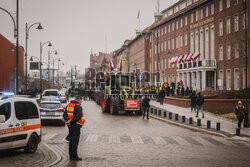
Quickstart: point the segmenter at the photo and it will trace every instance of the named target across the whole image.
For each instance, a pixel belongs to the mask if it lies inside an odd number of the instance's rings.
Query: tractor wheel
[[[105,99],[104,96],[105,95],[102,95],[101,104],[102,112],[108,112],[109,114],[110,110],[110,106],[111,100],[110,98]]]
[[[112,98],[110,105],[110,113],[113,115],[115,115],[119,113],[119,99],[117,98]]]

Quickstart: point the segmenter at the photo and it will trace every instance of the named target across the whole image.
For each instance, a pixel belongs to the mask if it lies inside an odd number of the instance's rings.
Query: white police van
[[[41,126],[40,111],[39,113],[37,102],[33,99],[21,97],[17,97],[13,96],[13,97],[4,98],[0,99],[0,150],[11,149],[19,149],[24,148],[24,150],[30,153],[35,153],[37,149],[38,145],[41,140]]]

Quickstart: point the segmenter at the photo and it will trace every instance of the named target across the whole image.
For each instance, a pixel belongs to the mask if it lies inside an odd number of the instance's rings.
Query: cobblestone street
[[[78,151],[83,160],[80,162],[70,162],[68,158],[68,144],[65,140],[68,131],[67,127],[44,125],[42,130],[43,134],[42,141],[38,150],[35,154],[26,154],[21,151],[6,152],[0,159],[0,164],[4,166],[44,166],[48,165],[57,166],[144,166],[233,166],[249,166],[250,162],[250,144],[245,142],[227,139],[189,130],[150,118],[149,120],[143,120],[141,116],[120,114],[115,116],[101,112],[100,108],[94,101],[85,101],[82,105],[85,113],[86,123],[82,129],[80,143]],[[234,160],[237,156],[237,161]]]

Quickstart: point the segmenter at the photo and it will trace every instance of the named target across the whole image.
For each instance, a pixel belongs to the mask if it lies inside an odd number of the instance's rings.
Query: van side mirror
[[[5,115],[0,115],[0,123],[4,123],[6,120]]]

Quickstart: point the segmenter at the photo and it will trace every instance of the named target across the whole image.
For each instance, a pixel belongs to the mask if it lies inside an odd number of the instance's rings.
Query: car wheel
[[[39,144],[38,139],[38,137],[34,134],[33,133],[30,137],[26,147],[25,146],[25,151],[28,153],[35,153],[38,147],[38,142]]]

